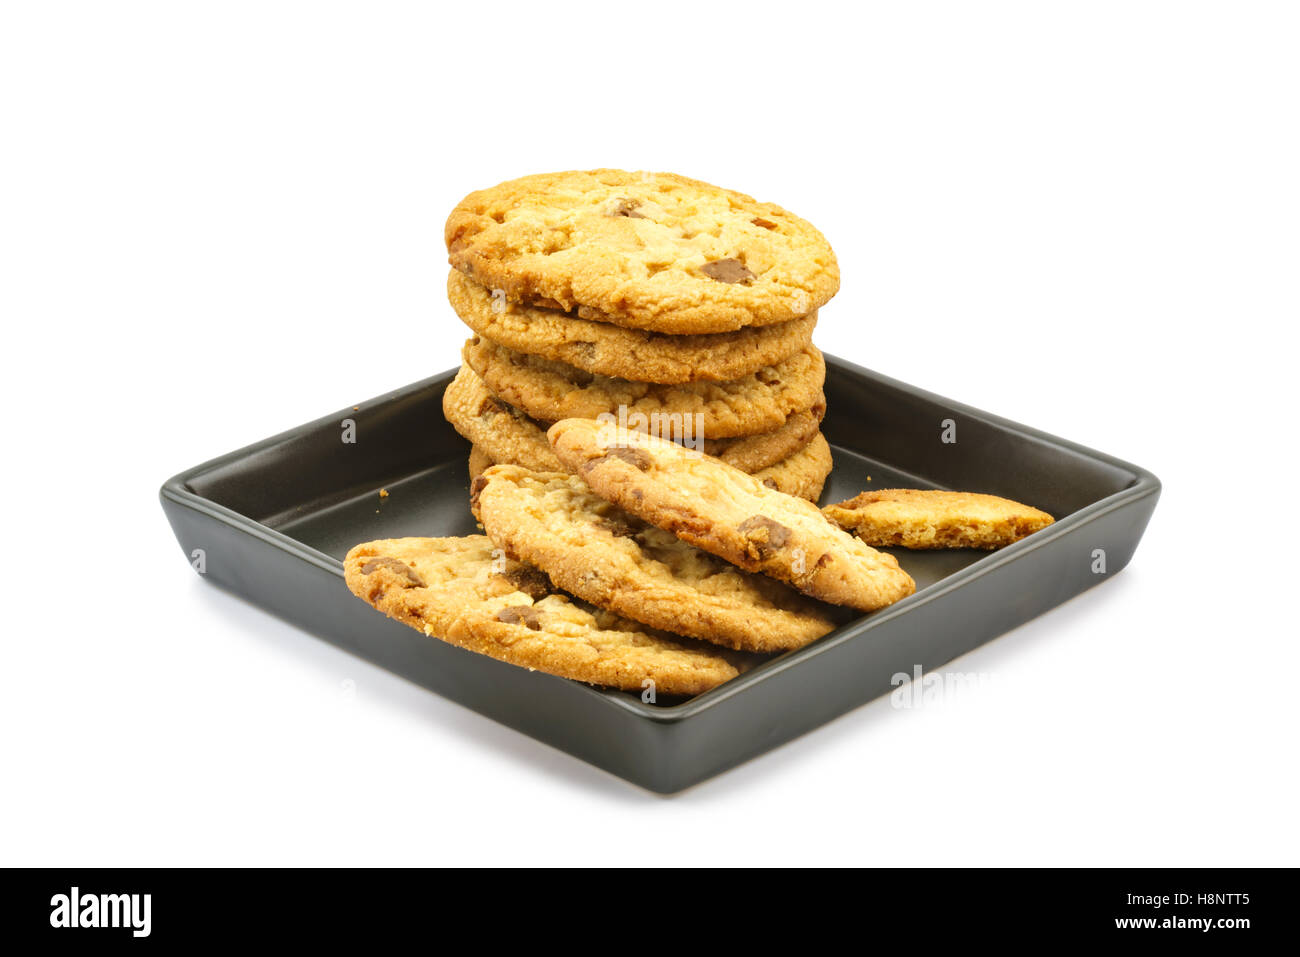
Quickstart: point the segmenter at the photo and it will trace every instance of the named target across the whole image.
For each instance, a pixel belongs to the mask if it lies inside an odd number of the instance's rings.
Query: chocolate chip
[[[607,449],[604,455],[587,461],[583,465],[581,470],[584,474],[610,459],[618,459],[634,466],[641,471],[647,471],[653,463],[652,457],[642,449],[620,446]]]
[[[368,576],[382,567],[388,567],[399,573],[404,574],[410,583],[416,586],[425,587],[426,583],[419,574],[403,562],[394,558],[381,556],[369,560],[362,565],[361,573]]]
[[[778,490],[778,485],[775,480],[769,477],[764,479],[762,483],[765,486],[774,490]]]
[[[499,574],[513,585],[517,590],[529,595],[534,601],[538,601],[548,596],[552,590],[551,583],[548,576],[541,570],[528,565],[517,564],[510,567]]]
[[[707,276],[717,281],[731,284],[738,283],[748,283],[756,278],[743,262],[734,258],[729,258],[706,263],[700,267],[702,272]]]
[[[611,533],[616,537],[633,538],[641,529],[633,524],[625,518],[618,516],[605,516],[593,522],[596,526]]]
[[[479,496],[490,480],[484,475],[476,476],[471,484],[470,495],[470,506],[472,511],[477,511]]]
[[[641,205],[641,199],[622,197],[617,200],[617,205],[608,215],[616,217],[620,216],[631,218],[648,218],[635,210]]]
[[[496,616],[496,620],[510,624],[523,624],[530,630],[541,630],[541,613],[532,606],[509,606],[499,610]]]
[[[757,217],[750,221],[755,225],[768,230],[774,230],[778,227],[776,223],[761,217]]]
[[[792,533],[789,528],[763,515],[756,515],[747,519],[740,524],[737,529],[746,539],[760,558],[766,558],[788,543]]]

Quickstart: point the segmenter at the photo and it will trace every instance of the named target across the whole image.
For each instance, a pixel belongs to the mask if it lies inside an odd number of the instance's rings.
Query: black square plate
[[[1160,484],[1152,474],[1108,456],[966,407],[827,355],[828,413],[823,426],[836,462],[822,501],[839,501],[867,488],[936,487],[993,493],[1036,505],[1058,518],[1053,526],[1001,551],[895,552],[918,585],[916,594],[880,612],[865,615],[804,649],[782,655],[706,694],[674,703],[647,704],[634,694],[604,690],[516,667],[433,640],[376,612],[350,594],[342,582],[341,557],[357,542],[391,537],[462,535],[478,531],[468,509],[467,444],[442,417],[441,398],[454,370],[316,421],[181,473],[160,490],[164,510],[188,559],[201,549],[205,578],[315,634],[454,701],[656,792],[675,792],[775,747],[891,689],[891,676],[939,666],[1113,575],[1129,562],[1158,499]]]

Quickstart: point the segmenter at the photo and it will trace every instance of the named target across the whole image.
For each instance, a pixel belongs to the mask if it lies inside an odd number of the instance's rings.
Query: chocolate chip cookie
[[[780,492],[815,502],[820,498],[826,480],[833,468],[833,461],[830,446],[820,431],[806,446],[786,459],[767,468],[752,473],[763,485]]]
[[[538,471],[564,471],[563,467],[549,446],[543,426],[493,395],[480,378],[467,366],[463,366],[445,391],[442,402],[444,415],[450,424],[493,462],[518,464]]]
[[[477,445],[472,445],[468,460],[468,467],[469,477],[471,482],[494,463],[490,456]]]
[[[547,434],[557,456],[596,492],[631,513],[749,571],[757,571],[789,583],[811,597],[867,611],[885,606],[915,592],[915,585],[893,556],[877,551],[835,526],[810,502],[771,489],[756,478],[712,458],[655,437],[586,419],[567,419],[554,424]]]
[[[811,345],[776,365],[765,367],[754,374],[725,382],[697,382],[662,385],[594,375],[566,364],[511,350],[476,336],[467,342],[462,353],[466,365],[470,366],[493,394],[533,418],[551,422],[570,417],[594,418],[602,414],[653,417],[674,417],[673,422],[709,439],[753,435],[780,429],[792,415],[826,404],[822,391],[826,369],[820,352]]]
[[[913,549],[968,548],[991,550],[1010,544],[1051,524],[1052,516],[1038,509],[992,495],[939,490],[886,489],[864,492],[849,500],[827,506],[823,512],[838,525],[855,533],[862,541],[875,546],[900,546]]]
[[[804,447],[783,460],[753,473],[765,485],[776,490],[815,502],[821,495],[825,481],[833,467],[833,460],[829,445],[819,432]],[[477,445],[472,445],[468,461],[469,476],[471,481],[493,464],[515,464],[506,459],[502,463],[498,463],[486,452]]]
[[[545,571],[554,584],[593,604],[643,624],[750,652],[775,652],[800,648],[837,626],[830,609],[769,578],[748,573],[628,513],[591,491],[580,478],[570,474],[540,473],[508,464],[490,467],[472,485],[472,508],[490,539],[511,556]]]
[[[743,377],[787,358],[809,344],[816,321],[816,314],[769,326],[748,328],[732,332],[692,335],[668,335],[587,320],[552,309],[511,302],[452,269],[447,283],[448,298],[460,318],[478,335],[510,349],[561,362],[593,374],[666,384],[700,381],[724,381]]]
[[[351,549],[343,562],[348,589],[377,609],[431,637],[520,666],[579,681],[638,692],[652,680],[657,694],[695,695],[735,677],[746,660],[718,647],[656,632],[605,611],[576,602],[555,590],[546,576],[535,568],[507,559],[485,535],[452,538],[408,538],[364,543]]]
[[[463,365],[443,395],[443,414],[456,430],[480,449],[492,462],[522,465],[537,471],[565,471],[546,439],[545,430],[550,423],[539,423],[494,396],[472,369]],[[772,432],[724,439],[705,439],[703,451],[747,472],[756,473],[786,462],[815,440],[825,408],[822,402],[805,411],[791,414],[782,427]],[[829,451],[800,461],[811,464],[823,463],[829,472]],[[785,482],[785,470],[775,470],[771,476]]]
[[[809,315],[836,294],[840,271],[830,244],[812,225],[776,205],[758,202],[749,196],[677,175],[602,169],[527,176],[467,195],[450,214],[444,231],[451,265],[482,286],[512,301],[577,312],[583,318],[672,334],[713,333],[786,322]]]

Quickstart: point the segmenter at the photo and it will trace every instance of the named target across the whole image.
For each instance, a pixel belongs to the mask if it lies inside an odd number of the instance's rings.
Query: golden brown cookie
[[[885,489],[863,492],[850,500],[826,506],[824,513],[841,527],[853,532],[867,544],[875,546],[898,546],[914,549],[967,548],[991,550],[1010,544],[1051,524],[1053,517],[1035,508],[992,495],[938,490]]]
[[[453,428],[494,462],[517,464],[539,471],[564,471],[563,467],[550,448],[544,429],[530,418],[494,396],[469,366],[462,366],[457,375],[447,387],[443,396],[443,413]]]
[[[453,269],[448,276],[448,298],[460,318],[478,335],[510,349],[561,362],[590,373],[647,382],[671,384],[698,381],[724,381],[739,378],[779,362],[809,345],[817,314],[778,324],[721,333],[690,335],[668,335],[583,319],[554,309],[510,302]]]
[[[472,445],[468,460],[468,470],[471,483],[484,471],[493,465],[494,463],[490,456],[476,445]]]
[[[818,433],[805,447],[788,458],[765,469],[752,473],[754,477],[768,487],[815,503],[821,495],[825,482],[833,467],[833,461],[830,446],[822,434]]]
[[[545,430],[550,424],[537,422],[494,395],[472,369],[463,365],[443,395],[444,415],[457,432],[477,446],[494,462],[520,465],[538,471],[565,471],[546,439]],[[822,401],[808,410],[791,414],[781,428],[769,433],[723,439],[705,439],[703,451],[745,471],[756,473],[787,460],[808,446],[817,435],[825,407]]]
[[[822,435],[817,434],[812,441],[786,459],[753,473],[758,478],[768,487],[815,502],[820,497],[825,481],[833,467],[830,447]],[[472,445],[468,462],[469,477],[471,482],[496,462],[477,445]]]
[[[750,574],[690,545],[659,528],[639,520],[592,492],[576,475],[536,472],[508,464],[488,468],[472,485],[472,506],[489,538],[511,556],[543,570],[556,585],[586,601],[646,625],[741,650],[756,652],[776,652],[801,647],[836,628],[832,609],[764,576]]]
[[[785,322],[806,316],[829,300],[839,288],[839,268],[830,245],[812,225],[776,205],[757,202],[749,196],[672,174],[601,169],[527,176],[467,195],[450,214],[444,231],[451,265],[489,290],[499,290],[508,300],[578,312],[584,317],[631,327],[675,334],[713,333]]]
[[[674,385],[661,385],[594,375],[565,364],[513,351],[476,336],[465,344],[463,358],[493,394],[535,419],[549,422],[570,417],[595,418],[602,414],[646,417],[656,435],[684,434],[713,438],[755,435],[780,429],[792,415],[826,404],[822,391],[826,370],[820,352],[811,345],[780,363],[739,379],[723,382],[697,382]]]
[[[810,410],[792,413],[781,427],[771,432],[731,438],[705,439],[703,451],[751,474],[776,465],[806,448],[818,435],[825,408],[824,400],[817,402]]]
[[[738,675],[735,657],[714,646],[649,630],[598,608],[588,608],[557,592],[542,572],[506,558],[484,535],[453,538],[408,538],[364,543],[351,549],[343,562],[347,588],[377,609],[431,637],[523,667],[594,684],[638,692],[652,680],[657,694],[694,696]]]
[[[768,488],[760,480],[712,458],[651,436],[586,419],[570,419],[557,422],[547,433],[557,456],[597,493],[631,513],[749,571],[758,571],[789,583],[810,596],[866,611],[880,608],[913,593],[915,585],[893,556],[874,550],[833,524],[812,503]]]

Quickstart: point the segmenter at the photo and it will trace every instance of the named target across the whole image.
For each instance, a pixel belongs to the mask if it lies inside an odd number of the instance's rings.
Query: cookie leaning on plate
[[[822,393],[826,370],[821,353],[810,345],[774,366],[765,367],[750,375],[725,382],[698,382],[664,385],[594,375],[562,363],[514,351],[476,336],[464,345],[462,357],[492,393],[533,418],[551,422],[570,417],[593,417],[625,411],[626,415],[697,416],[702,436],[716,438],[754,435],[780,429],[792,415],[826,404]]]
[[[914,592],[915,584],[893,556],[874,550],[830,522],[812,503],[769,489],[756,478],[709,457],[654,437],[591,420],[570,419],[557,422],[547,433],[557,456],[596,492],[631,513],[745,569],[760,572],[790,583],[809,596],[867,611],[886,606]]]
[[[583,319],[557,310],[509,302],[452,269],[447,284],[448,297],[456,313],[475,333],[507,348],[564,363],[594,374],[665,384],[695,381],[724,381],[742,377],[787,358],[809,344],[817,319],[816,314],[779,324],[720,333],[672,336]]]
[[[941,490],[884,489],[864,492],[850,500],[826,506],[823,511],[832,521],[852,532],[869,545],[898,546],[915,549],[958,548],[994,549],[1010,544],[1051,524],[1053,517],[1038,509],[992,495]]]
[[[806,446],[785,459],[753,473],[767,487],[814,502],[818,500],[833,466],[831,450],[824,437],[819,433]],[[498,463],[478,445],[472,445],[468,460],[470,482],[494,464],[517,464],[508,459]]]
[[[749,652],[774,652],[800,648],[836,627],[830,607],[805,597],[782,583],[744,571],[630,515],[591,491],[579,478],[570,474],[540,473],[509,465],[497,465],[485,471],[472,485],[471,505],[489,538],[511,556],[543,570],[556,585],[589,602],[647,625]]]
[[[363,543],[350,550],[343,563],[348,589],[375,608],[431,637],[526,668],[599,685],[639,692],[648,678],[660,694],[699,694],[739,674],[736,662],[744,662],[720,649],[651,631],[600,609],[587,609],[554,590],[544,574],[533,568],[505,559],[485,535],[454,538],[409,538]]]
[[[830,245],[812,225],[776,205],[758,202],[749,196],[673,174],[599,169],[527,176],[467,195],[446,221],[445,236],[450,265],[490,290],[500,290],[508,300],[578,312],[584,318],[673,334],[713,333],[790,321],[806,316],[829,300],[839,288],[839,268]]]

